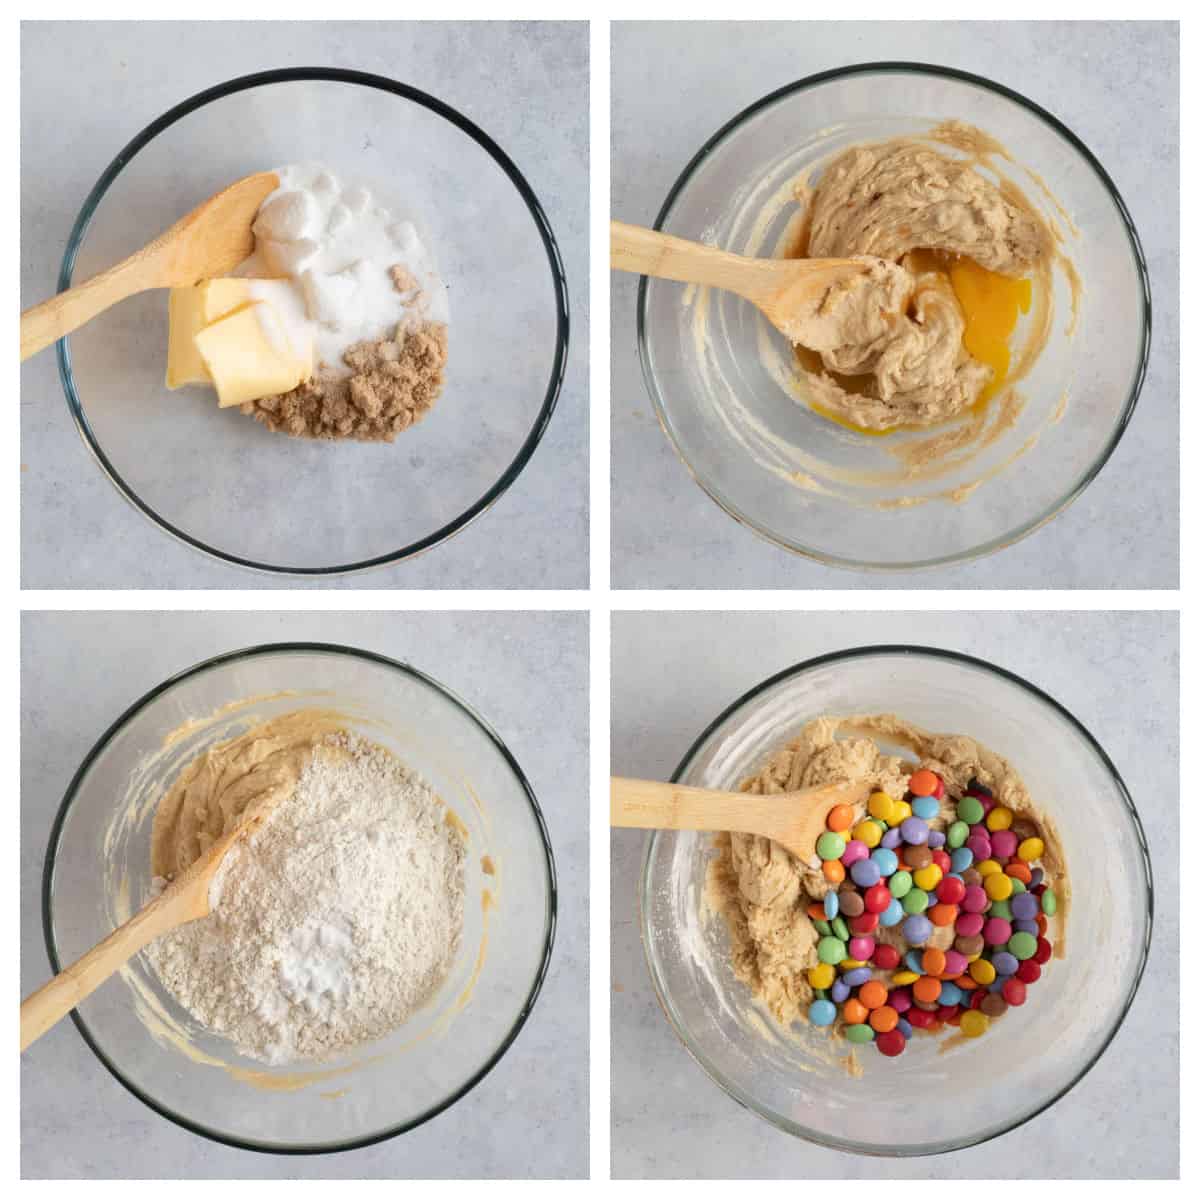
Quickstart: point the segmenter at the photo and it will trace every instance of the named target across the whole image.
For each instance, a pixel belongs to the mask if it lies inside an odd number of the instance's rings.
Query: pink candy
[[[983,928],[984,918],[981,911],[961,912],[956,919],[955,924],[956,933],[961,936],[971,937],[979,934]]]
[[[874,953],[875,947],[874,939],[864,936],[857,936],[850,939],[848,948],[851,958],[863,962],[869,961]]]
[[[841,858],[842,865],[848,867],[861,860],[868,858],[869,850],[865,843],[857,839],[853,839],[848,842]]]
[[[986,943],[993,946],[1006,944],[1012,936],[1012,928],[1010,922],[998,917],[992,917],[987,920],[983,928],[983,936]]]
[[[888,1003],[897,1012],[902,1014],[910,1009],[913,1003],[909,987],[896,987],[889,992]]]
[[[992,844],[989,838],[983,834],[974,834],[966,840],[966,846],[971,852],[976,862],[984,862],[992,856]]]
[[[990,901],[983,887],[975,884],[967,887],[960,907],[967,913],[974,914],[983,912],[988,908]]]
[[[945,954],[945,964],[944,975],[957,976],[962,974],[968,969],[968,961],[965,955],[955,950],[947,950]]]
[[[1016,835],[1010,830],[999,830],[992,834],[991,839],[992,852],[995,857],[1006,860],[1016,854],[1018,843]]]

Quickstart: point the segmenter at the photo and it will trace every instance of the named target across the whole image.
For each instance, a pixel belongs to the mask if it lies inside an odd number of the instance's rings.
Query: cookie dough
[[[819,258],[871,257],[907,276],[907,282],[892,279],[888,295],[872,297],[878,304],[864,320],[863,305],[835,304],[832,296],[824,346],[792,340],[820,351],[825,370],[805,370],[815,402],[834,416],[862,429],[881,431],[900,426],[929,426],[959,414],[974,405],[994,374],[991,367],[971,357],[963,344],[964,316],[946,271],[930,269],[929,251],[936,252],[948,264],[961,256],[1004,276],[1023,277],[1046,263],[1053,254],[1053,235],[1015,187],[993,184],[976,170],[971,159],[955,159],[921,140],[903,138],[851,148],[834,159],[823,171],[812,193],[805,256]],[[965,148],[978,131],[950,124],[942,142],[954,141]],[[908,303],[886,309],[879,301],[905,295]]]
[[[1012,764],[968,736],[930,733],[892,714],[816,719],[805,726],[796,739],[772,756],[759,773],[742,782],[741,790],[753,794],[774,794],[835,781],[865,780],[894,797],[904,796],[910,776],[923,766],[944,779],[947,790],[938,816],[929,822],[932,829],[944,829],[954,818],[954,805],[973,778],[991,789],[998,803],[1010,808],[1018,819],[1035,823],[1046,846],[1042,858],[1059,898],[1054,955],[1062,957],[1070,890],[1059,837],[1052,820],[1036,806]],[[722,916],[728,929],[733,972],[785,1027],[804,1016],[813,997],[806,972],[818,963],[816,930],[806,908],[834,887],[823,876],[818,859],[804,863],[766,837],[725,833],[715,836],[716,857],[709,864],[705,894],[706,906]],[[954,940],[954,927],[936,927],[928,944],[945,950]],[[899,927],[879,930],[875,937],[903,951],[906,947]],[[913,758],[883,752],[878,742],[906,749]],[[856,820],[866,811],[861,805]]]

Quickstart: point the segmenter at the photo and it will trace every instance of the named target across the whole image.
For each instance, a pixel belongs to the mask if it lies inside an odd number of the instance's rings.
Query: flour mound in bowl
[[[447,977],[459,949],[463,922],[464,838],[431,788],[382,747],[345,731],[331,730],[329,720],[295,712],[212,748],[187,769],[160,805],[155,820],[154,870],[160,887],[199,853],[257,797],[277,789],[277,805],[260,830],[229,853],[210,889],[213,912],[153,942],[144,952],[165,988],[204,1027],[229,1039],[242,1054],[271,1065],[322,1060],[389,1034],[430,1000]]]

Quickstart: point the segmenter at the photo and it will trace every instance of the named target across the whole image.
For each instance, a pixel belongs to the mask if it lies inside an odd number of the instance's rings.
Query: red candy
[[[1002,990],[1003,999],[1011,1006],[1016,1007],[1024,1004],[1026,999],[1026,986],[1022,981],[1014,977],[1010,977],[1004,984]]]
[[[881,1053],[890,1057],[895,1057],[902,1053],[906,1044],[904,1036],[898,1028],[877,1035],[875,1042],[876,1046]]]
[[[894,969],[900,961],[900,953],[895,947],[884,943],[879,943],[875,947],[872,959],[875,965],[881,969],[886,970]]]
[[[865,912],[850,919],[847,923],[850,930],[855,936],[866,936],[874,932],[878,925],[880,915],[870,912]]]
[[[1049,941],[1043,937],[1038,937],[1037,942],[1037,947],[1033,957],[1033,961],[1040,965],[1048,962],[1052,955],[1052,947]]]
[[[962,880],[948,875],[937,886],[937,897],[941,903],[949,905],[958,905],[965,896],[966,888]]]
[[[1040,978],[1041,974],[1041,967],[1035,960],[1031,958],[1020,963],[1015,976],[1021,981],[1027,985],[1037,982]]]
[[[883,884],[877,884],[865,890],[864,901],[866,912],[874,914],[879,914],[886,910],[890,903],[892,898],[889,888]]]
[[[971,993],[969,1004],[970,1009],[977,1009],[982,1003],[988,993],[985,988],[980,987]]]
[[[914,1028],[930,1029],[938,1022],[934,1013],[914,1006],[909,1010],[906,1018]]]
[[[951,868],[951,861],[950,856],[943,850],[937,849],[932,851],[932,860],[941,870],[944,875],[950,872]]]
[[[938,1019],[944,1021],[951,1021],[955,1016],[959,1015],[959,1005],[939,1005],[935,1014]]]

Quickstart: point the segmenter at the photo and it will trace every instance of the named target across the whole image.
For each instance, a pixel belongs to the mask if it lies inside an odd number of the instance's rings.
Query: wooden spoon
[[[868,265],[852,259],[757,259],[726,252],[649,229],[611,221],[610,264],[613,269],[677,281],[711,286],[734,292],[756,305],[775,326],[795,343],[799,324],[810,317],[833,284],[867,272]]]
[[[150,942],[177,927],[210,914],[209,886],[222,860],[233,846],[258,829],[275,805],[267,800],[245,814],[237,826],[217,841],[158,896],[120,927],[23,1002],[20,1011],[22,1052]]]
[[[149,289],[190,286],[204,279],[227,274],[252,253],[255,241],[250,227],[264,199],[280,185],[275,172],[263,172],[242,179],[214,195],[142,249],[110,269],[24,312],[21,317],[21,361],[50,345],[125,298]]]
[[[864,805],[871,790],[866,782],[823,785],[798,791],[766,795],[710,790],[676,784],[615,777],[611,778],[610,825],[617,827],[727,831],[765,836],[778,843],[802,861],[815,859],[817,838],[825,831],[827,814],[836,804]]]

